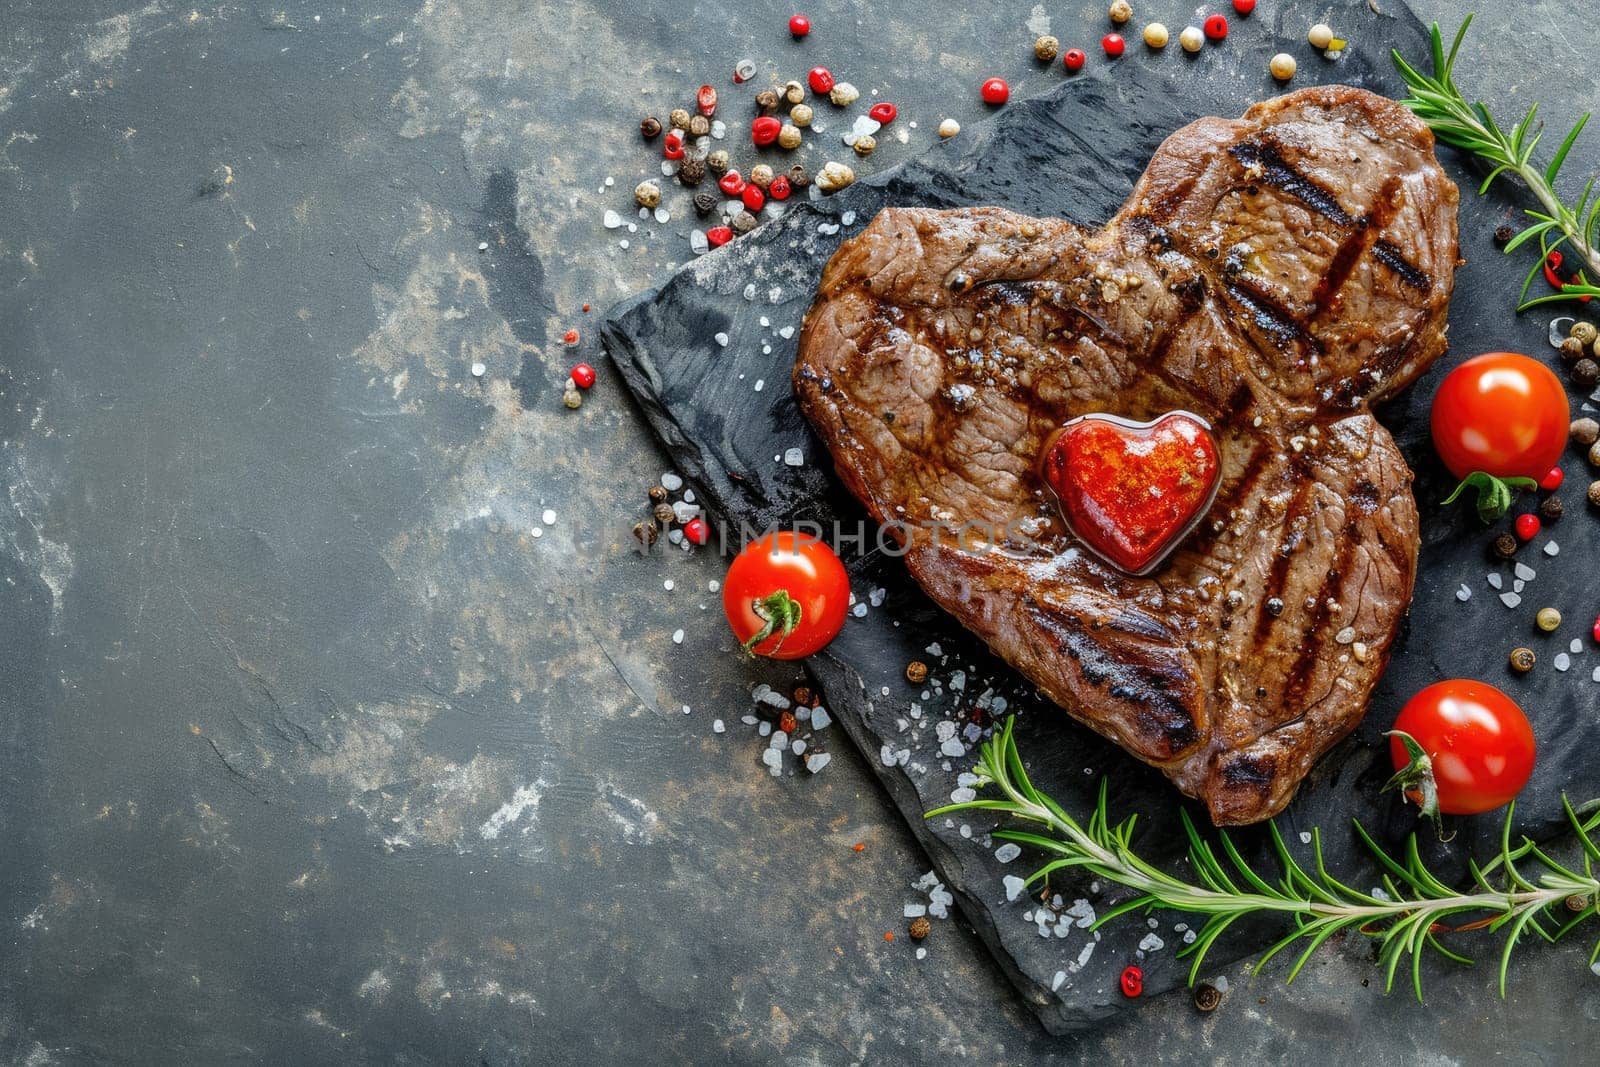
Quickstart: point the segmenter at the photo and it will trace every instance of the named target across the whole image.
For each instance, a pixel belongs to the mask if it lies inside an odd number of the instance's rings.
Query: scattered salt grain
[[[724,332],[717,332],[712,339],[721,347],[727,347],[730,342],[729,335]]]
[[[478,245],[478,251],[483,252],[487,251],[490,247],[487,241],[480,241]]]
[[[808,746],[804,740],[797,739],[790,744],[790,750],[797,756],[802,755],[806,750]]]
[[[663,225],[670,222],[671,216],[669,211],[663,206],[657,206],[653,212],[656,223]]]
[[[1021,847],[1013,842],[1007,842],[999,847],[995,852],[995,859],[1001,863],[1010,863],[1021,855]]]
[[[782,755],[780,751],[770,747],[762,752],[762,762],[771,767],[778,767],[781,763]]]
[[[1490,587],[1496,590],[1503,589],[1503,580],[1501,575],[1497,573],[1490,573],[1487,577],[1487,582]]]
[[[940,750],[940,754],[954,758],[957,758],[965,755],[966,750],[962,741],[953,738],[942,743]]]
[[[710,136],[715,139],[723,139],[726,134],[726,124],[721,120],[715,120],[711,123],[710,132]]]
[[[1507,608],[1516,608],[1521,602],[1521,598],[1519,594],[1515,592],[1504,592],[1500,594],[1500,599]]]
[[[1532,581],[1536,578],[1536,571],[1532,568],[1523,563],[1517,562],[1514,568],[1514,574],[1516,578],[1525,582]]]
[[[807,770],[813,774],[820,772],[831,761],[831,755],[825,752],[818,752],[810,755],[806,758],[805,763]]]
[[[670,492],[674,492],[682,488],[684,483],[681,477],[675,473],[668,471],[661,474],[659,480],[661,486]]]
[[[1553,665],[1556,670],[1560,672],[1565,672],[1570,668],[1571,662],[1569,654],[1565,652],[1561,652],[1556,655],[1553,660]]]
[[[724,733],[726,728],[723,720],[719,718],[714,720],[712,726],[713,733],[720,734]]]
[[[625,250],[630,247],[630,242],[626,239],[621,239],[618,243],[619,247]]]
[[[1312,842],[1313,836],[1310,831],[1301,831],[1299,834],[1299,838],[1302,844],[1309,844]]]
[[[715,592],[720,589],[720,581],[713,579],[708,582],[708,591]]]
[[[1005,889],[1007,902],[1015,901],[1021,894],[1025,886],[1025,880],[1020,876],[1008,875],[1003,877],[1003,884]]]
[[[972,830],[969,824],[962,824],[959,830],[961,838],[970,839],[972,836]]]
[[[481,362],[476,362],[471,365],[470,370],[473,377],[482,378],[485,374],[487,369],[485,364]]]
[[[1593,681],[1600,682],[1600,666],[1597,666],[1594,670],[1591,676]]]
[[[831,723],[831,719],[828,713],[821,707],[812,709],[811,720],[812,727],[814,731],[820,731],[827,728]]]
[[[1152,933],[1147,935],[1139,942],[1138,949],[1143,952],[1153,952],[1162,949],[1165,945],[1163,939],[1156,934]]]
[[[689,239],[692,251],[697,254],[703,254],[709,250],[709,241],[704,231],[697,229],[691,231]]]
[[[804,466],[804,454],[802,449],[798,447],[791,447],[784,452],[783,459],[784,464],[793,467]]]
[[[670,578],[663,581],[663,588],[667,591],[673,591],[675,584]]]
[[[970,802],[976,799],[976,792],[972,789],[968,787],[959,787],[951,792],[950,797],[951,802],[957,804]]]
[[[1469,587],[1463,583],[1457,591],[1456,598],[1458,601],[1465,602],[1469,601],[1472,595]]]
[[[1582,640],[1578,638],[1574,638],[1570,643],[1569,647],[1570,653],[1577,654],[1582,651]]]
[[[859,618],[867,616],[868,608],[865,603],[857,603],[852,609],[852,615]]]
[[[781,751],[787,749],[788,745],[788,734],[781,729],[774,732],[769,743],[771,748],[775,748]]]
[[[673,643],[678,644],[682,644],[685,634],[684,630],[682,628],[675,630],[672,636]]]
[[[926,958],[927,954],[927,949],[923,947],[917,947],[915,954],[915,958],[918,960],[922,960]]]
[[[757,724],[759,720],[756,715],[747,714],[741,717],[741,722],[746,725],[753,726]]]
[[[1512,585],[1512,591],[1515,593],[1521,593],[1526,585],[1525,581],[1520,579],[1514,579]]]
[[[1546,555],[1550,557],[1554,557],[1558,555],[1560,550],[1558,543],[1554,541],[1550,541],[1545,545],[1543,550]]]
[[[758,723],[758,736],[765,738],[771,734],[773,728],[771,723],[763,721]]]
[[[542,512],[541,519],[546,526],[553,525],[557,518],[557,513],[552,509],[546,509]]]
[[[603,222],[606,229],[615,229],[623,225],[623,219],[615,210],[608,210],[604,213]]]

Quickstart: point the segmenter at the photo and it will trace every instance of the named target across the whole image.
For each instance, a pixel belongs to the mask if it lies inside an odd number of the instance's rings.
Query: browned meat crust
[[[1075,717],[1164,772],[1222,825],[1252,823],[1281,811],[1314,761],[1360,721],[1411,597],[1419,537],[1409,469],[1368,405],[1406,386],[1444,351],[1447,309],[1457,257],[1456,188],[1436,163],[1430,131],[1398,104],[1355,88],[1323,86],[1257,104],[1241,120],[1205,119],[1179,130],[1159,149],[1121,213],[1099,232],[988,207],[948,212],[889,208],[833,256],[805,325],[793,378],[797,394],[850,489],[906,543],[909,570],[929,594]],[[1208,519],[1160,572],[1139,580],[1114,571],[1071,543],[1034,468],[1047,435],[1067,419],[1098,410],[1143,420],[1180,407],[1205,416],[1217,428],[1224,464],[1222,488]],[[986,524],[964,545],[937,525]]]

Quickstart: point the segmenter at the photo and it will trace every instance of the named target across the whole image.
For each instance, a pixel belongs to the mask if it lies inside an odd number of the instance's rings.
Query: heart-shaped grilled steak
[[[1204,119],[1177,131],[1157,152],[1123,210],[1099,232],[986,207],[946,212],[888,208],[832,257],[805,325],[794,374],[796,393],[848,486],[906,545],[907,567],[928,593],[1065,709],[1206,802],[1217,824],[1251,823],[1281,811],[1314,761],[1360,721],[1410,599],[1419,537],[1409,469],[1368,405],[1404,387],[1444,350],[1446,315],[1457,256],[1455,187],[1436,163],[1430,131],[1402,106],[1359,89],[1311,88],[1256,105],[1240,120]],[[1082,549],[1062,524],[1037,463],[1051,434],[1071,419],[1101,411],[1147,420],[1181,408],[1207,420],[1217,436],[1222,466],[1218,497],[1200,527],[1149,577],[1130,577]],[[961,525],[994,532],[990,540],[935,535]]]

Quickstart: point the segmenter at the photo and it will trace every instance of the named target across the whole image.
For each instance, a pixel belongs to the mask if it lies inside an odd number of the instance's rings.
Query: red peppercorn
[[[1114,58],[1119,57],[1125,53],[1125,42],[1121,35],[1114,33],[1105,35],[1102,40],[1102,46],[1107,56]]]
[[[775,142],[782,128],[782,123],[777,117],[768,115],[755,118],[751,124],[751,134],[753,142],[758,146],[768,146]]]
[[[811,27],[808,17],[796,13],[788,21],[789,32],[796,38],[801,38],[809,34]]]
[[[709,526],[702,518],[697,517],[692,519],[684,526],[683,531],[685,538],[695,545],[705,545],[709,539]]]
[[[724,226],[709,228],[706,232],[708,244],[711,248],[717,248],[727,243],[733,236],[731,228]]]
[[[593,386],[596,380],[596,373],[593,367],[585,363],[579,363],[572,368],[570,376],[574,384],[583,389],[587,389]]]
[[[1541,524],[1539,517],[1533,513],[1526,513],[1518,516],[1515,521],[1514,528],[1517,535],[1524,542],[1530,541],[1540,532]]]
[[[737,170],[729,169],[719,181],[719,188],[727,195],[731,197],[738,196],[743,192],[747,184]]]
[[[1226,38],[1229,28],[1226,18],[1219,14],[1214,14],[1207,17],[1203,25],[1205,36],[1211,41],[1220,41]]]
[[[1600,643],[1600,617],[1597,617],[1592,633],[1595,641]]]
[[[1560,467],[1553,467],[1539,482],[1539,488],[1546,491],[1553,491],[1559,488],[1564,480],[1564,474]]]
[[[1086,55],[1082,49],[1073,48],[1066,51],[1063,57],[1063,64],[1068,71],[1075,72],[1081,70],[1086,61]]]
[[[717,90],[712,85],[702,85],[697,92],[697,108],[702,115],[709,117],[715,113],[718,101]]]
[[[766,191],[768,198],[778,201],[786,200],[791,192],[790,182],[787,177],[780,175],[773,178]]]
[[[753,213],[758,212],[762,209],[765,203],[765,195],[759,186],[752,184],[747,184],[741,194],[742,201],[747,209]]]
[[[682,132],[674,129],[663,141],[663,153],[665,158],[669,160],[681,160],[685,155]]]
[[[1126,997],[1135,998],[1141,995],[1143,987],[1143,979],[1142,970],[1137,966],[1130,965],[1122,971],[1119,982],[1121,991]]]
[[[570,346],[578,344],[579,338],[579,332],[575,329],[569,329],[563,336],[564,343]]]
[[[808,75],[808,81],[811,88],[815,93],[824,94],[830,92],[834,85],[834,79],[827,68],[819,66],[811,70]]]
[[[892,102],[882,101],[873,105],[869,110],[869,117],[881,124],[892,123],[897,116],[897,108]]]
[[[1005,104],[1009,97],[1009,87],[1003,79],[997,78],[990,78],[983,83],[980,90],[983,101],[988,104],[996,106]]]
[[[1232,5],[1234,9],[1238,14],[1247,16],[1251,14],[1255,8],[1256,4],[1256,0],[1232,0]]]

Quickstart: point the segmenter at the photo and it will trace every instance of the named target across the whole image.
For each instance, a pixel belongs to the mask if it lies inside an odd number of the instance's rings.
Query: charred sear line
[[[1373,257],[1382,263],[1397,275],[1403,283],[1424,292],[1430,291],[1432,284],[1431,275],[1407,261],[1398,247],[1385,240],[1379,240],[1374,243],[1372,250]]]
[[[1274,768],[1270,762],[1253,755],[1240,755],[1226,760],[1222,767],[1222,777],[1227,786],[1251,788],[1264,794],[1272,782],[1274,775]]]
[[[1320,342],[1302,326],[1290,312],[1261,292],[1235,282],[1226,285],[1225,290],[1231,299],[1244,310],[1255,327],[1273,341],[1281,350],[1303,344],[1319,354],[1323,351]]]
[[[1131,708],[1141,736],[1171,757],[1189,748],[1199,739],[1195,718],[1178,693],[1189,680],[1176,663],[1145,660],[1137,663],[1120,657],[1103,645],[1105,627],[1091,634],[1079,616],[1050,611],[1030,600],[1030,613],[1058,652],[1075,661],[1086,683],[1105,691],[1110,698]],[[1127,636],[1148,640],[1139,629]]]
[[[1259,140],[1240,142],[1228,150],[1246,168],[1259,168],[1259,180],[1292,196],[1339,226],[1350,226],[1354,220],[1339,204],[1333,194],[1296,170],[1285,161],[1275,146]]]

